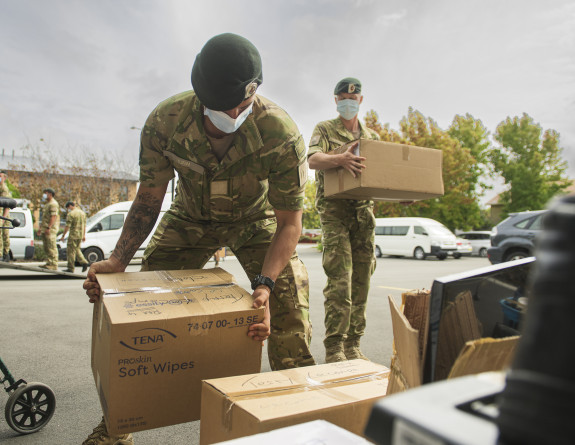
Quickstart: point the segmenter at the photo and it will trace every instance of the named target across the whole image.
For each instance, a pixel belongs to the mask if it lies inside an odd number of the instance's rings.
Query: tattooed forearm
[[[122,233],[112,255],[116,257],[122,263],[127,265],[130,261],[140,246],[150,233],[155,224],[161,209],[162,201],[154,196],[153,194],[144,192],[138,194],[129,211],[124,224]]]

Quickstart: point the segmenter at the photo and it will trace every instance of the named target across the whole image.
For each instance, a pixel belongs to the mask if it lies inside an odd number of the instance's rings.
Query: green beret
[[[355,78],[349,77],[343,79],[338,82],[334,90],[334,95],[340,94],[340,93],[361,94],[361,82]]]
[[[56,194],[56,193],[53,188],[48,187],[44,189],[43,192],[50,192],[54,197]]]
[[[256,47],[249,41],[243,37],[230,33],[226,33],[215,36],[208,41],[197,56],[192,69],[191,80],[194,91],[203,105],[210,109],[217,111],[224,111],[232,109],[254,94],[257,88],[263,81],[261,57]]]

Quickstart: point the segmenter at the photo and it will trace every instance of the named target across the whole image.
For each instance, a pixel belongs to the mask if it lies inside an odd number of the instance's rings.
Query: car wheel
[[[442,252],[437,255],[437,257],[438,259],[443,261],[444,260],[447,258],[447,253],[443,252]]]
[[[458,259],[460,259],[462,256],[462,254],[457,252],[455,253],[453,253],[453,258]]]
[[[479,256],[482,257],[487,257],[487,249],[485,248],[481,248],[479,252]]]
[[[375,246],[375,255],[377,258],[381,258],[382,257],[382,253],[381,250],[379,246]]]
[[[91,264],[95,262],[101,261],[105,258],[102,252],[99,248],[95,247],[89,247],[83,251],[84,256],[89,263]]]
[[[415,259],[421,260],[425,260],[426,256],[425,252],[424,252],[423,248],[419,247],[415,247],[413,255]]]
[[[521,250],[513,250],[506,255],[504,259],[505,262],[510,261],[521,259],[525,258],[529,256],[529,253],[525,251]]]

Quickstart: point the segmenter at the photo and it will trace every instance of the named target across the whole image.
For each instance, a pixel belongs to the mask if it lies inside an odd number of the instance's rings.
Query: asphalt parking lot
[[[88,302],[82,288],[82,280],[35,273],[0,269],[0,355],[15,378],[49,385],[56,394],[56,412],[48,425],[38,432],[27,436],[21,436],[14,432],[2,418],[0,422],[0,442],[10,445],[41,445],[80,444],[101,419],[101,412],[90,367],[90,352],[92,307]],[[422,261],[406,258],[377,258],[377,268],[373,277],[369,296],[367,328],[361,347],[370,360],[389,366],[392,344],[391,324],[387,296],[392,295],[399,303],[402,291],[413,289],[430,288],[434,278],[487,266],[490,262],[485,258],[467,257],[457,260],[450,258],[442,262],[433,258]],[[310,278],[310,310],[313,326],[312,352],[319,364],[324,363],[323,334],[323,289],[325,278],[321,264],[321,254],[311,245],[298,245],[299,256],[307,266]],[[199,421],[137,433],[134,440],[138,445],[177,444],[199,444]],[[234,275],[241,286],[249,290],[249,281],[235,258],[229,257],[219,265]],[[262,371],[270,371],[264,347]],[[9,395],[2,391],[0,405],[3,411]],[[136,271],[140,268],[133,264],[128,271]],[[213,263],[208,263],[207,267],[213,267]]]

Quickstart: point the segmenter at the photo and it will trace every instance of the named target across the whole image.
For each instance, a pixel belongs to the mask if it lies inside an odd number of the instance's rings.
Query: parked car
[[[469,241],[472,247],[472,254],[477,255],[481,257],[487,257],[487,251],[489,247],[491,247],[491,231],[467,231],[469,232],[464,232],[457,235],[459,237],[465,239]]]
[[[532,256],[534,251],[534,241],[542,226],[542,220],[547,211],[541,210],[539,211],[528,211],[509,214],[509,217],[494,227],[491,233],[491,247],[487,250],[488,258],[492,264],[496,264],[513,260],[520,259]]]
[[[460,257],[457,251],[456,237],[449,229],[437,221],[427,218],[406,218],[376,218],[375,237],[375,253],[378,258],[384,255],[411,256],[417,259],[424,260],[428,255],[435,256],[442,261],[450,254]]]
[[[463,256],[471,256],[473,250],[471,244],[468,240],[463,238],[457,237],[456,240],[457,249],[456,251],[452,253],[452,256],[457,259],[461,258]]]
[[[19,206],[10,210],[10,218],[19,221],[18,225],[11,229],[9,229],[10,237],[10,256],[12,260],[19,259],[24,259],[29,260],[33,258],[35,249],[34,244],[34,231],[31,211],[27,208],[26,203],[20,200],[16,200]]]
[[[89,218],[86,223],[86,240],[81,243],[80,247],[83,254],[90,264],[99,261],[109,258],[121,234],[123,225],[128,212],[132,204],[132,201],[126,201],[108,206]],[[142,244],[135,254],[133,258],[141,258],[156,228],[164,214],[169,208],[171,204],[171,200],[167,196],[163,203],[160,214],[153,229],[150,234]],[[66,259],[67,252],[66,251],[67,237],[62,241],[58,240],[59,258],[62,260]]]

